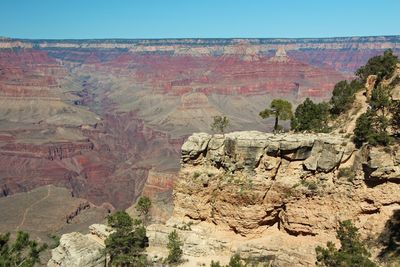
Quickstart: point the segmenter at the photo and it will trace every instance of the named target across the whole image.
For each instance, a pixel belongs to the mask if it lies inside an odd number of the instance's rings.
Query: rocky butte
[[[192,134],[182,146],[181,167],[174,189],[174,215],[164,224],[153,224],[147,227],[150,244],[148,255],[156,261],[166,255],[167,235],[175,228],[184,241],[184,256],[188,261],[181,266],[209,265],[212,259],[227,263],[234,252],[244,257],[267,257],[273,266],[315,266],[315,247],[335,238],[334,231],[341,220],[351,219],[361,231],[363,238],[374,240],[380,238],[386,223],[392,219],[393,214],[400,206],[399,190],[400,160],[398,145],[388,148],[364,147],[358,150],[349,139],[333,134],[272,134],[255,131],[242,131],[222,135]],[[75,266],[104,266],[104,262],[98,265],[98,254],[85,256],[86,241],[95,245],[96,236],[103,240],[107,234],[98,233],[104,227],[94,225],[90,236],[73,233],[63,236],[59,247],[52,252],[53,257],[48,266],[67,266],[54,264],[61,257],[65,262],[92,259],[91,263]],[[354,176],[343,176],[345,170],[351,170]],[[380,247],[376,247],[372,256],[377,256]]]
[[[107,210],[128,208],[143,192],[154,197],[161,203],[170,203],[173,181],[178,177],[180,152],[185,139],[195,132],[207,132],[214,115],[227,115],[231,122],[230,132],[250,129],[265,131],[271,129],[271,121],[262,121],[258,114],[275,97],[285,98],[297,104],[307,97],[317,100],[329,99],[334,83],[352,76],[352,72],[371,57],[391,47],[396,54],[400,51],[400,36],[380,37],[327,38],[321,39],[228,39],[108,40],[33,40],[1,38],[0,46],[0,196],[5,197],[50,185],[67,189],[71,197],[88,200],[93,207],[102,207]],[[277,219],[280,209],[269,207],[269,214],[247,226],[235,225],[227,221],[223,223],[239,233],[253,232],[254,224],[260,223],[264,228]],[[172,207],[160,207],[160,214],[165,220],[171,213]],[[188,214],[203,219],[205,213]],[[43,196],[36,193],[39,201]],[[243,162],[246,170],[250,167]],[[12,208],[11,202],[5,206]]]

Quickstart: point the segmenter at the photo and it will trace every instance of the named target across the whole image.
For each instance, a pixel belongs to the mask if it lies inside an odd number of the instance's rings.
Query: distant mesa
[[[279,47],[276,51],[275,56],[270,59],[270,61],[275,62],[286,62],[290,60],[290,59],[287,55],[286,51],[283,47]]]

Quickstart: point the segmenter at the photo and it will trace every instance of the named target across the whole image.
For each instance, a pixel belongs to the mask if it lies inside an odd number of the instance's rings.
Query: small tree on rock
[[[368,143],[372,145],[388,145],[392,139],[387,130],[391,123],[388,117],[388,113],[391,109],[393,112],[393,106],[390,94],[390,89],[386,87],[379,85],[378,87],[373,89],[370,101],[370,109],[359,117],[356,122],[356,126],[354,130],[354,140],[355,144],[359,147],[364,143]],[[393,118],[397,118],[395,114],[392,119],[392,126],[393,124]]]
[[[383,79],[390,77],[393,73],[395,69],[398,62],[398,58],[394,55],[392,50],[388,49],[381,55],[376,56],[369,59],[366,65],[360,68],[356,71],[356,75],[361,78],[364,83],[370,75],[377,75],[377,80],[375,84],[379,84]]]
[[[145,248],[148,244],[148,240],[146,236],[146,230],[139,219],[134,221],[125,211],[119,211],[108,217],[108,224],[113,228],[114,232],[109,235],[105,242],[106,247],[105,252],[109,255],[112,266],[147,266],[145,253],[144,255]]]
[[[43,251],[47,249],[47,244],[40,245],[35,241],[31,240],[28,233],[23,232],[19,231],[17,234],[16,240],[13,242],[10,241],[10,233],[0,234],[0,266],[11,267],[17,266],[26,267],[32,267],[39,263],[40,263],[40,255]]]
[[[223,134],[224,134],[225,128],[229,126],[230,123],[228,118],[225,116],[214,116],[213,119],[213,123],[212,121],[211,127],[212,131],[217,131]]]
[[[176,230],[173,230],[168,236],[168,242],[167,247],[169,250],[169,254],[166,260],[168,264],[177,264],[181,262],[183,253],[182,248],[183,244],[179,237],[179,236]]]
[[[361,88],[363,88],[361,84],[358,80],[354,80],[349,83],[345,80],[337,83],[334,88],[332,94],[332,96],[330,100],[331,108],[330,110],[331,114],[335,116],[340,114],[350,109],[355,99],[355,92]]]
[[[274,130],[275,133],[278,129],[279,125],[279,120],[287,120],[291,119],[293,115],[292,110],[292,104],[289,102],[285,100],[279,99],[275,99],[271,102],[269,110],[268,108],[260,112],[259,115],[264,119],[273,116],[275,117]]]
[[[307,98],[304,102],[297,107],[295,113],[294,117],[292,118],[291,125],[292,129],[298,132],[301,131],[326,132],[328,128],[327,126],[327,122],[329,115],[329,108],[328,104],[324,102],[315,104],[311,99]]]
[[[146,220],[148,219],[148,217],[150,210],[152,204],[150,198],[146,197],[147,196],[143,196],[141,197],[140,197],[136,205],[136,209],[142,217]]]
[[[332,242],[328,242],[326,248],[318,246],[316,249],[317,259],[317,266],[338,267],[363,266],[364,267],[376,267],[377,265],[369,259],[370,254],[360,239],[360,235],[359,235],[358,230],[348,219],[347,221],[340,222],[339,228],[336,235],[339,240],[341,245],[340,249],[337,249]]]

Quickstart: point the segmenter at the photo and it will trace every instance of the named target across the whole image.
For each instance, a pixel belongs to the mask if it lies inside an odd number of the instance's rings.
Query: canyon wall
[[[108,203],[117,208],[125,208],[131,205],[141,193],[169,200],[173,181],[178,173],[180,148],[186,137],[195,132],[202,131],[209,132],[213,115],[227,115],[231,122],[230,130],[269,130],[272,124],[270,120],[263,120],[257,115],[275,97],[288,99],[296,105],[308,96],[318,101],[329,98],[334,84],[338,81],[352,76],[353,71],[370,57],[390,48],[399,53],[399,36],[385,37],[367,37],[312,39],[198,39],[144,40],[30,40],[1,38],[0,44],[0,196],[7,196],[15,193],[28,191],[39,186],[52,184],[70,189],[74,196],[85,198],[98,205]],[[160,212],[165,218],[167,208]]]
[[[328,240],[336,242],[335,232],[340,221],[351,220],[360,230],[363,239],[367,240],[375,259],[384,246],[388,226],[400,209],[400,199],[398,194],[400,174],[399,148],[397,145],[379,148],[366,146],[357,150],[351,141],[339,135],[327,134],[270,134],[254,131],[246,132],[234,132],[223,135],[209,135],[205,133],[197,133],[189,137],[182,147],[181,169],[174,187],[174,216],[164,225],[150,225],[148,230],[151,246],[160,247],[166,245],[168,233],[176,229],[184,240],[184,254],[193,262],[203,262],[208,264],[211,259],[227,261],[228,256],[238,252],[242,257],[251,257],[269,259],[274,266],[315,266],[315,246],[325,245]]]
[[[236,253],[243,257],[262,262],[268,261],[271,266],[315,266],[316,259],[315,250],[316,246],[326,246],[327,240],[339,245],[335,233],[341,220],[351,220],[360,230],[361,236],[372,252],[372,257],[379,265],[386,266],[377,255],[390,243],[390,225],[396,224],[400,208],[399,185],[400,173],[400,159],[399,146],[383,147],[364,146],[358,150],[348,138],[333,134],[271,134],[255,131],[242,131],[219,135],[210,135],[206,133],[196,133],[190,136],[182,147],[180,171],[173,190],[174,211],[172,217],[162,224],[152,224],[147,226],[149,245],[147,252],[148,259],[156,264],[161,264],[161,259],[168,255],[167,246],[169,233],[175,230],[183,242],[183,266],[209,266],[212,260],[227,264],[231,256]],[[53,250],[53,259],[69,258],[83,259],[85,255],[77,252],[73,258],[66,247],[66,243]],[[71,248],[79,246],[80,237],[69,239]],[[78,234],[74,233],[63,236],[64,240]],[[90,254],[88,260],[96,257]]]

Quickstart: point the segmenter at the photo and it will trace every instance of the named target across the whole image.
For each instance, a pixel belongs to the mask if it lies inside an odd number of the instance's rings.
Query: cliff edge
[[[393,218],[393,213],[400,209],[400,197],[397,193],[400,189],[400,150],[397,144],[390,147],[373,147],[365,146],[357,150],[351,140],[338,135],[328,134],[272,134],[253,131],[247,131],[218,135],[211,135],[204,133],[196,133],[189,137],[182,147],[181,168],[174,189],[174,215],[164,224],[153,224],[146,227],[150,246],[147,250],[148,257],[156,266],[167,254],[166,247],[169,232],[176,230],[183,242],[183,251],[186,261],[180,266],[208,266],[212,260],[226,264],[232,254],[238,253],[243,257],[267,260],[274,266],[315,266],[315,246],[325,245],[328,240],[336,241],[335,233],[340,221],[350,219],[359,228],[363,238],[369,240],[371,244],[372,256],[376,258],[382,247],[379,243],[387,225]],[[56,253],[59,249],[52,254],[60,258],[64,257]]]

